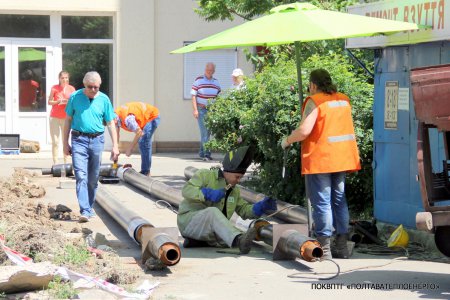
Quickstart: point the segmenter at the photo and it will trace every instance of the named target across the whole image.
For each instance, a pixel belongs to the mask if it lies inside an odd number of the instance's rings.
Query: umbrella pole
[[[300,50],[301,44],[299,41],[295,41],[297,42],[294,42],[296,61],[297,74],[299,95],[299,100],[300,108],[302,107],[303,103],[303,94],[302,83],[301,62],[302,62],[301,57]],[[305,189],[307,204],[307,208],[308,230],[308,236],[312,236],[312,211],[310,199],[309,199],[305,180]]]
[[[300,55],[300,49],[301,43],[297,41],[298,42],[294,42],[295,52],[295,65],[297,66],[297,70],[298,92],[298,100],[300,104],[300,109],[303,105],[303,94],[302,73],[302,59]],[[305,180],[306,205],[306,210],[308,214],[308,236],[312,236],[312,226],[311,201],[310,201],[308,196],[308,192],[306,188],[306,182]]]
[[[296,63],[297,74],[299,93],[299,102],[301,108],[303,104],[303,94],[302,83],[301,64],[302,63],[300,51],[301,44],[299,41],[295,41],[297,42],[294,42],[295,49]]]

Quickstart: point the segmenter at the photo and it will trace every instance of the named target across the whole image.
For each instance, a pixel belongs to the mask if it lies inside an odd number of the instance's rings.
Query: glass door
[[[6,100],[6,105],[10,104],[12,108],[11,120],[12,124],[12,133],[19,133],[21,139],[38,141],[42,147],[46,148],[50,141],[48,135],[49,129],[48,120],[47,103],[49,84],[47,81],[47,70],[53,66],[53,55],[52,48],[39,43],[29,44],[17,44],[13,42],[11,46],[11,101]],[[6,120],[10,117],[7,115]]]
[[[4,44],[0,44],[0,133],[7,133],[11,128],[11,120],[7,120],[8,113],[6,103],[6,96],[7,98],[6,91],[7,91],[6,86],[7,79],[5,75],[6,75],[6,56],[5,50],[10,49],[9,45]]]
[[[46,47],[17,47],[17,52],[18,60],[17,64],[18,76],[18,109],[20,113],[37,112],[46,112],[46,51]]]

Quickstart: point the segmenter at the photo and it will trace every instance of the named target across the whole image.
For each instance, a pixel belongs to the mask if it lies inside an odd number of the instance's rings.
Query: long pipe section
[[[288,223],[299,224],[307,224],[308,222],[307,213],[305,209],[297,206],[295,207],[291,207],[277,213],[274,217],[278,219]],[[238,185],[240,189],[240,193],[243,199],[253,204],[258,202],[267,196],[261,193],[257,193],[240,185]],[[191,166],[187,166],[184,171],[185,177],[188,179],[192,178],[193,174],[199,169]],[[277,209],[281,210],[292,205],[286,202],[277,199]]]
[[[132,168],[119,167],[117,171],[117,175],[120,179],[141,190],[142,191],[155,197],[169,202],[173,206],[178,208],[183,198],[180,190],[169,186],[160,181],[150,178],[152,177],[145,176],[136,171]]]
[[[154,226],[138,215],[121,204],[119,200],[107,190],[99,186],[97,190],[96,199],[97,203],[127,231],[130,237],[142,246],[143,253],[146,253],[147,249],[153,257],[158,259],[166,265],[171,266],[177,264],[182,256],[177,242],[172,239],[168,234],[160,232],[154,233],[152,230]],[[147,243],[144,236],[150,236],[150,237]],[[143,256],[143,262],[145,262],[147,258]]]
[[[56,164],[58,165],[54,165],[50,168],[43,168],[41,169],[42,175],[51,175],[54,177],[61,177],[61,171],[64,167],[66,172],[66,176],[74,176],[72,164]],[[115,172],[117,171],[112,168],[113,164],[111,163],[100,164],[100,170],[99,175],[102,176],[116,176]],[[122,165],[117,165],[120,166]]]
[[[168,202],[172,205],[178,207],[183,199],[180,190],[171,187],[159,181],[155,180],[150,177],[143,175],[131,168],[118,167],[117,176],[127,183],[141,190],[146,193]],[[302,235],[298,232],[294,230],[286,230],[282,235],[278,243],[280,246],[280,251],[290,255],[294,254],[295,256],[303,259],[309,261],[322,257],[323,252],[318,241]],[[257,220],[254,225],[257,230],[258,234],[266,244],[273,245],[273,226],[266,221]]]
[[[311,238],[303,235],[295,230],[290,229],[284,231],[281,235],[276,246],[281,252],[290,256],[298,257],[310,262],[311,261],[319,259],[323,256],[323,251],[320,244],[317,240]],[[269,245],[273,245],[273,225],[264,220],[257,220],[250,226],[254,226],[257,231],[257,239],[262,241]]]

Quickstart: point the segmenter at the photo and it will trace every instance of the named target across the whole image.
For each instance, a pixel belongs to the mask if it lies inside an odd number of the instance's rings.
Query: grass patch
[[[59,264],[57,265],[68,264],[79,266],[84,265],[91,257],[91,255],[85,247],[83,246],[66,245],[62,253],[60,253],[55,256],[54,263]]]
[[[69,282],[62,280],[62,278],[58,276],[55,276],[53,280],[48,284],[49,294],[52,296],[56,299],[71,299],[77,295],[77,291],[73,288],[73,284],[69,280]]]

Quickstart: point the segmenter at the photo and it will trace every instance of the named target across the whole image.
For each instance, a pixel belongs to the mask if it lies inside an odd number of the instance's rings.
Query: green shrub
[[[299,102],[297,84],[297,75],[294,61],[280,59],[273,65],[268,65],[260,72],[255,73],[255,77],[246,79],[246,89],[238,91],[225,92],[215,103],[208,114],[207,123],[215,138],[206,146],[214,150],[227,151],[242,145],[252,145],[256,146],[255,162],[257,166],[256,172],[258,180],[255,187],[258,191],[294,204],[303,204],[304,191],[303,180],[300,174],[300,148],[298,142],[288,149],[285,179],[282,178],[283,152],[280,146],[280,140],[298,126],[301,108]],[[361,210],[368,205],[372,206],[372,120],[373,86],[367,82],[367,78],[363,74],[355,72],[351,63],[348,58],[333,53],[327,56],[312,56],[302,63],[302,75],[305,91],[310,71],[317,68],[324,68],[329,71],[338,90],[346,94],[351,98],[355,128],[363,168],[360,172],[348,175],[347,186],[347,195],[350,205],[356,209]]]

